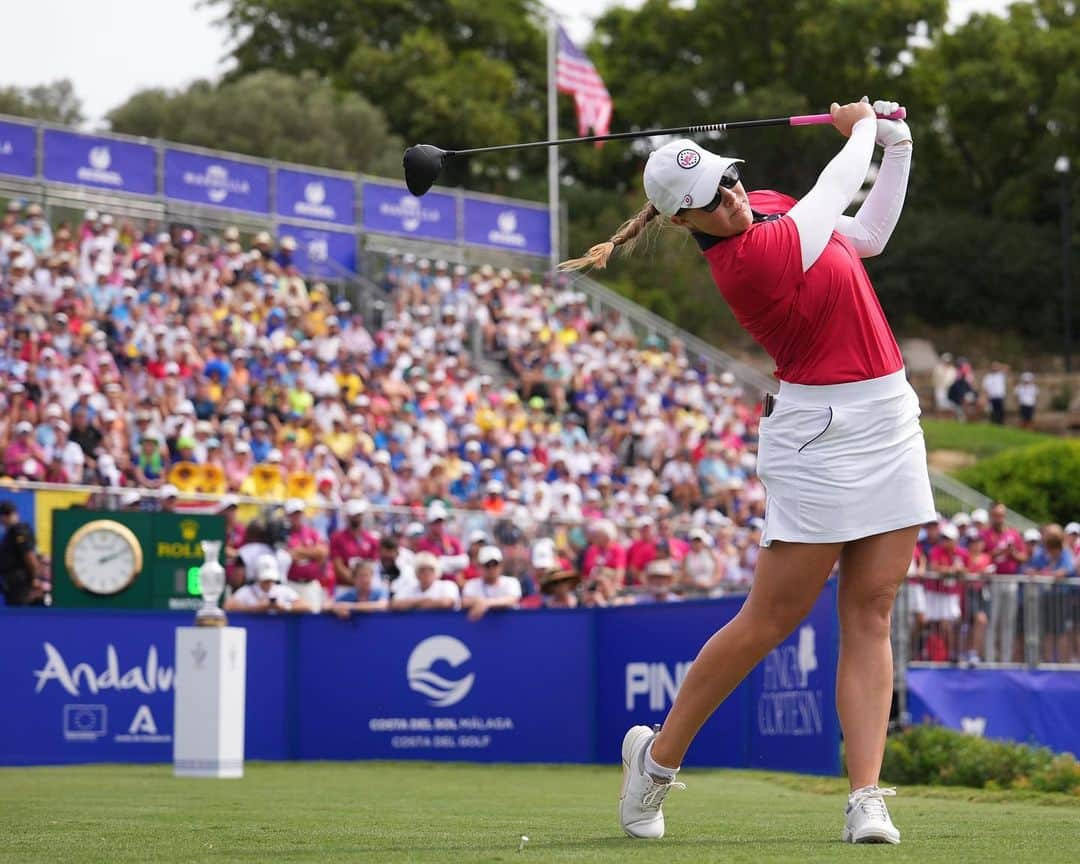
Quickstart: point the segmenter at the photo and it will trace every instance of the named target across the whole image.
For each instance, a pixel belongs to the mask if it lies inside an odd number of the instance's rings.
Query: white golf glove
[[[876,142],[878,146],[886,148],[902,142],[912,142],[912,136],[909,128],[904,120],[895,120],[877,119],[877,125]],[[898,103],[884,100],[876,100],[872,106],[876,114],[887,115],[894,113],[900,107]],[[869,102],[869,98],[864,96],[862,101]]]

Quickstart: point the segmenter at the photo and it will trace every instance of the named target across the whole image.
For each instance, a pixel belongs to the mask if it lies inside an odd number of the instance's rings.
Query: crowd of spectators
[[[522,605],[620,602],[627,588],[643,597],[745,590],[753,574],[765,495],[755,470],[758,411],[756,393],[746,399],[734,378],[695,367],[677,341],[639,340],[625,323],[592,314],[583,295],[520,270],[473,268],[399,255],[387,259],[382,280],[386,303],[379,320],[364,320],[343,296],[302,277],[293,263],[294,241],[259,233],[245,243],[236,227],[213,236],[190,226],[142,224],[89,210],[79,223],[50,226],[38,204],[10,203],[0,226],[0,473],[15,480],[94,485],[114,490],[98,502],[128,508],[182,507],[195,492],[217,496],[232,517],[230,574],[257,589],[258,549],[269,553],[283,582],[310,588],[302,601],[317,609],[357,587],[357,566],[372,562],[374,588],[393,587],[380,563],[412,551],[434,554],[440,580],[461,589],[487,572],[476,556],[489,545],[503,556],[499,567],[522,587]],[[286,502],[280,519],[249,506],[252,499]],[[401,568],[422,583],[410,560]],[[672,591],[649,591],[666,580]]]
[[[971,363],[964,357],[956,357],[948,352],[941,354],[931,374],[935,412],[942,416],[952,416],[961,421],[988,419],[994,424],[1002,425],[1006,422],[1010,367],[1006,364],[994,361],[978,383]],[[1040,390],[1033,373],[1025,370],[1017,379],[1012,391],[1019,424],[1026,429],[1033,425]]]
[[[1080,551],[1080,523],[1050,524],[1022,533],[1006,524],[1006,508],[997,502],[988,510],[981,509],[928,523],[920,534],[905,588],[911,655],[914,660],[1017,663],[1035,653],[1040,662],[1080,663],[1080,583],[1077,579],[1077,562]],[[1030,635],[1038,642],[1033,651],[1024,649]]]

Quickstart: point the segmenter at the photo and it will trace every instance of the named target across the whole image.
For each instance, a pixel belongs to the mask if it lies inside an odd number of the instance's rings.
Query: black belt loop
[[[765,393],[763,400],[762,411],[761,416],[764,418],[770,417],[775,409],[776,403],[776,398],[773,394]]]

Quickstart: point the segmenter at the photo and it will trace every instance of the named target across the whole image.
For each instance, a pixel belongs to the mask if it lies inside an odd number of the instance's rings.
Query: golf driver
[[[506,150],[515,150],[583,143],[588,143],[666,135],[692,134],[743,128],[752,128],[772,126],[800,126],[829,124],[833,121],[830,113],[762,119],[626,132],[610,134],[482,147],[463,150],[445,150],[434,145],[422,144],[414,145],[405,151],[403,161],[406,184],[410,192],[417,197],[424,195],[434,183],[447,159],[454,156]],[[906,116],[906,111],[902,106],[896,112],[880,119],[903,120]]]

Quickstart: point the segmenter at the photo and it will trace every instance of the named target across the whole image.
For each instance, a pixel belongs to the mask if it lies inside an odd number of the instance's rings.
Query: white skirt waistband
[[[841,406],[901,395],[911,390],[903,368],[896,372],[882,377],[860,381],[830,385],[804,385],[781,381],[776,399],[779,404],[797,404],[811,406]]]

